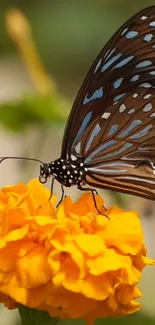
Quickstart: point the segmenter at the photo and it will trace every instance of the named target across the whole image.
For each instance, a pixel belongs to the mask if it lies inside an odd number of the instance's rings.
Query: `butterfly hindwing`
[[[142,196],[148,198],[155,199],[155,115],[155,94],[153,89],[149,89],[143,88],[138,96],[139,88],[136,88],[134,93],[129,94],[123,102],[118,102],[115,106],[115,115],[114,113],[110,119],[110,110],[113,110],[113,107],[109,107],[103,115],[99,117],[94,127],[87,134],[85,138],[85,150],[84,154],[85,158],[84,163],[87,169],[86,183],[101,188],[106,188]],[[95,128],[99,130],[97,136],[100,137],[100,141],[96,140],[94,134]],[[103,130],[101,126],[105,115],[106,119],[106,126]],[[117,122],[121,120],[125,122],[122,124]],[[107,122],[109,118],[110,123]]]

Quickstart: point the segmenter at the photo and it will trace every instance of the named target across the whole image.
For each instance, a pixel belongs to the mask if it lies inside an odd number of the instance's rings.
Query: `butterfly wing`
[[[74,148],[79,142],[81,136],[88,129],[90,124],[93,124],[100,114],[107,110],[106,108],[132,92],[137,85],[148,80],[152,80],[152,87],[155,86],[155,76],[152,74],[155,69],[155,6],[143,10],[127,21],[115,34],[99,54],[85,79],[75,101],[68,120],[65,131],[63,141],[61,157],[65,159],[71,159],[71,155]],[[82,155],[80,151],[78,155]]]
[[[100,53],[91,68],[82,86],[71,111],[64,136],[62,151],[62,158],[68,158],[72,164],[78,162],[82,159],[86,170],[86,183],[96,187],[101,187],[128,193],[151,199],[155,199],[155,179],[154,175],[155,171],[155,5],[142,11],[134,16],[120,28]]]
[[[114,105],[109,106],[103,114],[99,116],[95,124],[90,126],[89,132],[85,133],[81,139],[84,143],[83,151],[84,161],[84,165],[87,171],[86,180],[87,184],[97,187],[111,189],[144,197],[155,200],[155,90],[151,88],[142,87],[138,87],[125,98]],[[73,154],[76,154],[76,147]]]

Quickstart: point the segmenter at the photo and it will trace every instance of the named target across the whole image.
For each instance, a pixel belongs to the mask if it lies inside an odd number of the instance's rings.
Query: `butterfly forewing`
[[[155,199],[155,107],[155,5],[142,11],[134,16],[118,30],[100,53],[91,68],[81,88],[73,106],[67,125],[64,137],[62,149],[62,158],[68,159],[75,163],[81,159],[87,170],[86,183],[96,187],[101,187],[137,195],[148,198]]]
[[[154,89],[148,89],[144,87],[136,87],[133,93],[128,94],[124,100],[118,102],[114,105],[109,106],[104,113],[99,116],[94,125],[92,123],[89,127],[89,132],[84,133],[80,140],[84,142],[83,154],[85,163],[93,164],[95,160],[98,161],[102,158],[105,162],[113,159],[113,157],[120,158],[124,152],[119,150],[124,145],[129,152],[133,152],[135,147],[142,151],[142,143],[151,141],[155,134],[155,93]],[[111,153],[115,150],[115,154]],[[109,156],[106,155],[110,152]],[[151,153],[151,147],[150,149],[150,155]],[[76,153],[76,146],[75,151]]]
[[[82,134],[87,129],[88,125],[94,121],[108,106],[119,99],[124,97],[128,94],[133,91],[136,85],[148,80],[152,80],[152,86],[155,86],[155,78],[154,74],[155,68],[155,6],[142,11],[134,16],[118,30],[108,43],[99,54],[91,68],[78,94],[69,117],[64,136],[62,150],[62,157],[65,158],[67,154],[70,158],[71,151],[71,147],[79,141],[77,135]]]

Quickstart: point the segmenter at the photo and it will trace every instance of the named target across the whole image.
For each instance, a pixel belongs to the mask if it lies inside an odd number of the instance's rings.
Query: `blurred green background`
[[[141,9],[151,5],[155,5],[155,1],[143,0],[131,0],[127,2],[122,0],[89,0],[85,1],[63,0],[24,0],[20,1],[8,0],[0,0],[0,110],[0,156],[31,156],[48,162],[60,156],[61,141],[66,119],[71,108],[74,99],[84,77],[97,54],[111,36],[128,18]],[[117,203],[127,208],[138,210],[142,217],[146,240],[150,257],[155,257],[155,244],[154,235],[155,231],[154,204],[146,200],[108,192],[102,191],[107,205]],[[155,320],[155,271],[149,267],[145,272],[141,285],[143,293],[142,304],[142,312],[121,319],[105,319],[104,324],[138,324],[153,324]],[[37,164],[18,161],[9,161],[0,166],[0,185],[12,184],[20,181],[22,182],[38,176],[39,168]],[[16,312],[6,311],[2,305],[0,312],[2,325],[11,325],[20,324],[20,320]],[[12,9],[20,10],[27,17],[26,30],[20,31],[21,23],[18,14],[12,21]],[[75,198],[80,195],[76,190],[71,192]],[[55,191],[59,194],[59,188],[57,184]],[[39,54],[40,59],[36,60]]]

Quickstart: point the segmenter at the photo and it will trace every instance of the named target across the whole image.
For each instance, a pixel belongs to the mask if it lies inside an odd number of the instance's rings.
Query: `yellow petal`
[[[21,184],[14,186],[4,187],[0,192],[0,301],[5,303],[8,308],[16,308],[19,303],[31,308],[36,308],[48,311],[50,316],[69,319],[83,318],[89,325],[93,325],[96,318],[127,315],[136,311],[140,308],[140,303],[135,300],[142,296],[137,286],[140,280],[144,267],[148,265],[154,265],[155,261],[148,258],[142,228],[137,213],[132,211],[126,212],[116,206],[106,211],[103,206],[103,199],[96,194],[97,207],[109,216],[109,219],[97,212],[91,194],[85,193],[75,204],[68,196],[56,210],[55,206],[56,197],[53,195],[49,203],[50,191],[40,184],[38,180],[32,180],[27,185]]]

